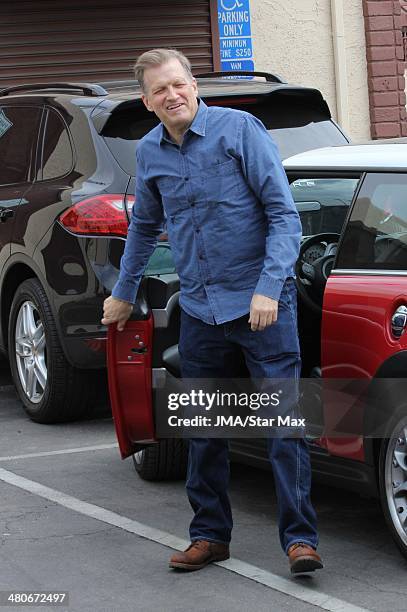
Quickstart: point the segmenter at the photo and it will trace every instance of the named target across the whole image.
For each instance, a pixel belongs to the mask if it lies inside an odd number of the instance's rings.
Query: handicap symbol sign
[[[241,8],[244,4],[238,0],[220,0],[221,6],[224,10],[229,11],[235,10],[237,8]]]

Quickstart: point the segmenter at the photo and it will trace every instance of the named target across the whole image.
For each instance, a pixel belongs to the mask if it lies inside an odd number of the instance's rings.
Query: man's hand
[[[133,304],[117,299],[110,295],[104,302],[102,324],[107,325],[117,322],[117,331],[123,331],[125,324],[131,315],[133,308]]]
[[[254,294],[251,301],[249,322],[251,325],[251,331],[263,331],[268,326],[277,321],[278,309],[278,301],[268,297],[258,294]]]

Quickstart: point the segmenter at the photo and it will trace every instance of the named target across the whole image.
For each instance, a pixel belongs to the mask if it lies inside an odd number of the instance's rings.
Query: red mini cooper
[[[407,326],[407,139],[324,148],[299,154],[285,160],[284,164],[303,225],[303,238],[296,270],[299,299],[299,325],[303,364],[302,377],[315,389],[307,419],[307,435],[310,445],[315,480],[380,497],[388,525],[401,552],[407,557]],[[150,261],[131,320],[119,336],[111,325],[108,344],[109,382],[115,423],[122,457],[132,456],[138,474],[145,480],[180,478],[185,472],[187,442],[181,439],[159,439],[157,433],[157,390],[180,375],[177,343],[179,330],[179,283],[168,244],[163,240]],[[240,437],[230,441],[231,460],[268,468],[264,440]]]

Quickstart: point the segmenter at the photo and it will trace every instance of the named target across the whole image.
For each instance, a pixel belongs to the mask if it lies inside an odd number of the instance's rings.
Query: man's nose
[[[173,99],[177,97],[176,91],[174,87],[172,86],[168,86],[167,91],[167,98]]]

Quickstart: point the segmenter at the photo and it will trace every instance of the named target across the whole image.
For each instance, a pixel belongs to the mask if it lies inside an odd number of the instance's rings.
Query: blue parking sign
[[[221,69],[227,71],[232,70],[246,70],[253,71],[254,69],[249,0],[218,0],[218,16]]]

